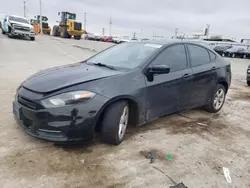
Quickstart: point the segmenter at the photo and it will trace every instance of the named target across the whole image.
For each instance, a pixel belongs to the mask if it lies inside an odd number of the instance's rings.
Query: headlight
[[[64,106],[78,103],[85,102],[91,99],[95,96],[95,93],[88,91],[72,91],[74,92],[70,92],[61,94],[45,99],[41,101],[42,105],[46,108],[51,108],[60,107]]]

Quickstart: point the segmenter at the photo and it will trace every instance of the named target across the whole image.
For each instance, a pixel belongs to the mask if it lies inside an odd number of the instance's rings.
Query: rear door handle
[[[183,75],[182,78],[187,78],[191,76],[192,75],[187,73]]]
[[[212,67],[211,71],[212,70],[216,70],[216,67]]]

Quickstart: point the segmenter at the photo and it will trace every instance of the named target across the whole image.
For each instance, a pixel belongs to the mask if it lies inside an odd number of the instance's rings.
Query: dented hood
[[[33,75],[23,82],[22,86],[30,90],[41,93],[46,93],[50,92],[67,87],[81,83],[87,82],[111,76],[117,75],[122,73],[122,72],[115,70],[111,70],[107,68],[90,65],[88,65],[85,63],[78,63],[76,64],[68,65],[64,66],[56,67],[39,72]]]

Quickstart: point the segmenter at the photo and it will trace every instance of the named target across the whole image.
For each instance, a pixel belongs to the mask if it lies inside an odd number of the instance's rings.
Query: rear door
[[[193,44],[187,44],[189,57],[194,75],[192,89],[190,100],[190,107],[198,107],[204,105],[208,102],[208,100],[216,86],[217,77],[217,73],[216,70],[217,69],[215,61],[216,55],[211,51],[201,46]]]
[[[154,75],[153,81],[146,80],[147,88],[147,120],[149,121],[158,117],[175,112],[187,106],[189,102],[190,93],[190,89],[192,82],[192,68],[188,67],[186,51],[184,44],[175,44],[168,47],[159,54],[153,61],[149,66],[160,65],[168,65],[170,68],[170,73],[166,74]]]

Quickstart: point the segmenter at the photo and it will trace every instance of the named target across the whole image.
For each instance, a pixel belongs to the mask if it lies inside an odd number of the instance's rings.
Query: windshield
[[[102,52],[91,58],[86,62],[89,63],[100,63],[117,68],[128,69],[132,69],[138,66],[154,52],[159,49],[162,45],[154,44],[134,43],[122,43],[124,44],[117,45]]]
[[[13,21],[17,22],[26,23],[28,24],[28,21],[24,18],[19,17],[9,16],[9,21]]]
[[[67,19],[70,19],[75,20],[76,18],[76,14],[69,14],[68,12],[67,17]]]

